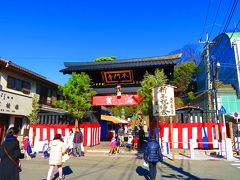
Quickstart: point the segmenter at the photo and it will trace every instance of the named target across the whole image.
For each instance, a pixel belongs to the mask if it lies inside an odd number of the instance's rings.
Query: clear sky
[[[66,83],[69,76],[61,74],[59,71],[64,68],[64,62],[76,62],[91,61],[96,58],[102,56],[115,56],[119,59],[123,59],[143,57],[162,56],[181,48],[185,45],[191,43],[197,43],[201,36],[204,41],[207,30],[210,34],[210,39],[212,39],[222,32],[228,16],[227,12],[235,0],[125,0],[38,0],[0,0],[0,57],[31,70],[42,75],[55,82],[62,84]],[[235,11],[228,28],[233,30],[239,18],[240,12],[238,4]]]

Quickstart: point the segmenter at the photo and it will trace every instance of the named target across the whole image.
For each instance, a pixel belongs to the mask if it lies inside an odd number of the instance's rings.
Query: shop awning
[[[101,115],[101,120],[109,121],[112,122],[116,124],[127,124],[128,122],[127,121],[117,117],[113,116],[105,115]]]

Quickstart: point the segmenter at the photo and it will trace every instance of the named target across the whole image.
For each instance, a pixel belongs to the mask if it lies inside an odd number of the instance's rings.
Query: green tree
[[[108,61],[112,61],[116,60],[116,57],[114,56],[108,56],[104,57],[99,57],[93,60],[93,62],[97,62]]]
[[[174,76],[173,85],[177,87],[178,88],[179,96],[185,95],[190,91],[194,91],[194,84],[192,80],[193,76],[196,71],[197,68],[194,62],[184,62],[184,63],[180,65],[175,67],[174,70]]]
[[[125,116],[126,118],[130,116],[132,116],[132,115],[135,111],[135,107],[133,106],[113,106],[109,109],[111,109],[111,112],[114,116],[121,117],[121,111],[123,107],[125,111]]]
[[[156,69],[154,74],[149,74],[147,71],[146,73],[142,82],[141,81],[141,86],[142,86],[137,92],[142,98],[142,100],[140,104],[138,106],[138,110],[139,108],[142,110],[143,114],[149,114],[152,106],[152,89],[155,87],[157,87],[166,83],[168,79],[167,78],[162,69]]]
[[[75,73],[72,73],[72,77],[68,80],[68,83],[63,86],[59,86],[59,90],[62,94],[64,98],[64,100],[60,100],[56,101],[56,105],[61,108],[62,108],[70,113],[75,120],[75,127],[78,127],[78,123],[80,119],[82,119],[84,115],[91,107],[91,97],[95,95],[96,91],[92,88],[91,87],[91,80],[89,76],[83,72],[79,74]]]
[[[36,95],[34,95],[32,102],[32,111],[30,115],[28,117],[30,124],[37,124],[38,122],[39,105],[38,100],[39,102],[39,97]]]

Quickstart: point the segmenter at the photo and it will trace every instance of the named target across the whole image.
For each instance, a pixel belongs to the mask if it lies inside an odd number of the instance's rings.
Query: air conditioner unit
[[[25,88],[22,88],[22,92],[25,94],[30,94],[30,90]]]

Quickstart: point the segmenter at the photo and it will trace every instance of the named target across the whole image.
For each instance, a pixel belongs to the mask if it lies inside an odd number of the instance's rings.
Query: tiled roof
[[[39,74],[27,69],[23,67],[13,63],[13,62],[5,60],[0,58],[0,67],[3,68],[8,68],[10,70],[16,71],[27,76],[30,76],[32,78],[37,79],[41,81],[46,82],[55,86],[56,86],[60,85],[56,83],[49,80],[45,77]]]
[[[149,68],[158,66],[175,65],[176,65],[178,59],[181,58],[182,54],[173,54],[175,55],[162,56],[143,58],[138,58],[122,60],[109,61],[95,62],[65,62],[64,64],[66,68],[59,71],[64,73],[65,74],[71,73],[77,71],[86,72],[88,71],[105,70],[124,69],[129,68],[127,69],[136,68]]]

